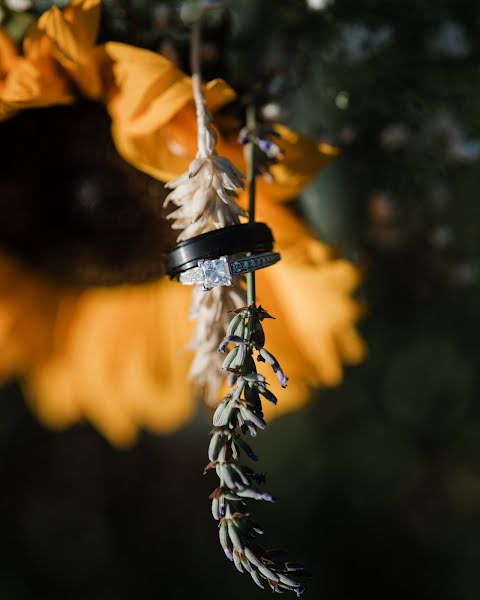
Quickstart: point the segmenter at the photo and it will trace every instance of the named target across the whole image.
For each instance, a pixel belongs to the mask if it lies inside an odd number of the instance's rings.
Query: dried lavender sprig
[[[223,369],[230,372],[234,387],[219,405],[214,414],[212,436],[209,448],[209,468],[215,467],[221,485],[212,493],[212,514],[219,523],[220,542],[227,557],[232,560],[239,571],[248,573],[259,587],[264,588],[266,583],[274,592],[293,591],[299,596],[304,592],[304,584],[296,578],[308,575],[303,566],[274,559],[271,552],[256,543],[254,539],[264,531],[249,519],[245,502],[247,498],[273,502],[275,497],[258,489],[257,485],[264,482],[264,476],[239,463],[242,450],[253,461],[259,460],[241,434],[256,437],[258,431],[266,428],[263,413],[261,396],[275,404],[278,400],[267,388],[265,377],[257,372],[254,353],[259,361],[269,363],[284,388],[287,384],[287,379],[274,355],[264,348],[265,338],[262,321],[271,316],[260,306],[256,307],[255,286],[255,272],[247,274],[247,288],[248,306],[237,310],[226,330],[226,336],[217,349],[224,353],[228,346],[232,346],[223,363]],[[249,203],[249,221],[254,222],[256,182],[256,144],[254,139],[250,139],[247,148]],[[247,110],[247,129],[254,131],[256,123],[254,106],[250,105]],[[296,569],[291,568],[291,564],[298,565]]]
[[[245,500],[250,499],[274,502],[275,498],[270,494],[258,488],[265,478],[240,462],[242,452],[253,461],[258,459],[242,435],[256,436],[258,431],[266,428],[262,407],[261,396],[276,401],[275,397],[267,390],[265,377],[257,372],[254,356],[270,365],[284,387],[288,382],[276,358],[264,346],[265,339],[262,320],[270,316],[263,308],[253,304],[237,310],[227,329],[227,335],[218,348],[219,353],[231,348],[224,362],[224,369],[236,375],[236,384],[218,406],[214,414],[212,435],[209,447],[209,463],[205,470],[215,468],[220,484],[211,494],[213,517],[219,521],[219,537],[224,552],[240,572],[248,572],[259,588],[267,586],[275,592],[292,591],[299,596],[304,592],[304,584],[297,579],[309,575],[301,564],[282,561],[256,542],[255,538],[263,533],[262,529],[250,519]]]

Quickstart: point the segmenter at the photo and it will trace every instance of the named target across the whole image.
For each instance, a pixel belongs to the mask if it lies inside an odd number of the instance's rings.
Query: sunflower
[[[58,429],[86,419],[116,446],[131,445],[142,427],[166,434],[182,426],[197,409],[195,393],[187,375],[191,357],[186,348],[194,326],[186,319],[192,291],[163,277],[163,255],[173,239],[159,208],[165,195],[162,182],[183,173],[195,153],[196,126],[190,79],[165,58],[146,50],[114,42],[96,45],[100,0],[74,0],[62,11],[52,6],[27,33],[21,54],[4,31],[0,36],[0,115],[4,144],[1,153],[0,188],[4,215],[0,230],[0,375],[5,381],[13,377],[20,379],[28,402],[43,424]],[[258,183],[258,219],[267,222],[274,232],[283,262],[258,274],[258,300],[279,319],[268,324],[270,350],[280,357],[291,379],[275,414],[297,409],[307,401],[312,387],[336,385],[342,380],[342,363],[356,364],[364,357],[365,347],[354,326],[362,309],[352,295],[359,283],[359,271],[349,262],[336,257],[283,202],[297,196],[319,170],[338,153],[328,145],[319,145],[284,126],[276,125],[286,157],[272,169],[273,180]],[[206,100],[213,114],[234,99],[235,93],[224,81],[216,80],[205,85]],[[228,157],[244,172],[243,154],[233,135],[223,132],[218,120],[219,153]]]

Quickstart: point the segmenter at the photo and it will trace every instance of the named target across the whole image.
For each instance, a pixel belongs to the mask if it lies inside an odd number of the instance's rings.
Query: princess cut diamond
[[[199,261],[199,265],[204,275],[203,285],[205,290],[208,290],[220,285],[227,286],[232,286],[232,278],[226,255],[218,258],[219,259]]]

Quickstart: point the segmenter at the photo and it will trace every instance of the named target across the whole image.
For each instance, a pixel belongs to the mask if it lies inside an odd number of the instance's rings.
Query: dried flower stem
[[[211,117],[205,103],[205,100],[202,88],[201,67],[200,61],[201,53],[201,19],[192,24],[191,32],[190,55],[190,61],[192,73],[192,86],[196,111],[198,132],[197,133],[197,158],[203,158],[207,157],[209,153],[207,148],[206,131],[210,128],[211,122]]]

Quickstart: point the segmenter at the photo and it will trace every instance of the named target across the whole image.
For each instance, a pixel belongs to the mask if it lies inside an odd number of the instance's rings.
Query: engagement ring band
[[[228,256],[251,253],[255,255],[272,251],[274,242],[272,232],[266,224],[257,222],[230,226],[208,232],[178,243],[171,249],[166,258],[166,270],[171,279],[178,277],[181,273],[198,266],[200,261],[215,259],[222,256]]]
[[[231,286],[233,277],[273,265],[280,260],[280,254],[276,252],[267,252],[248,256],[231,258],[224,256],[211,260],[202,260],[198,261],[198,266],[182,272],[179,276],[179,280],[182,284],[189,285],[203,285],[203,289],[206,291],[218,286]]]

